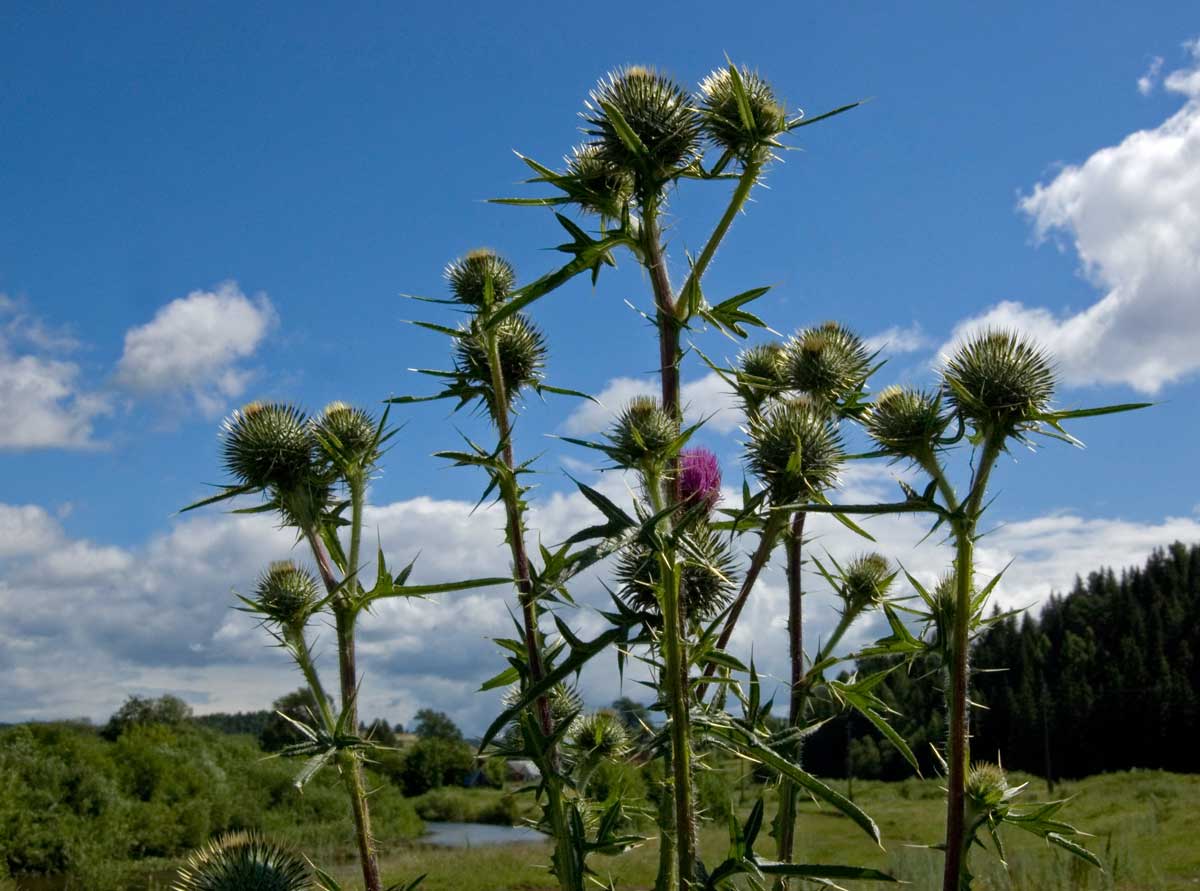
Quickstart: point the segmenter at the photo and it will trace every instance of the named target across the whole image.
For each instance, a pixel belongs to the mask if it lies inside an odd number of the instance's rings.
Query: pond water
[[[427,831],[420,841],[427,844],[445,847],[470,847],[486,845],[545,843],[549,839],[542,833],[529,827],[450,822],[428,822],[426,826]]]

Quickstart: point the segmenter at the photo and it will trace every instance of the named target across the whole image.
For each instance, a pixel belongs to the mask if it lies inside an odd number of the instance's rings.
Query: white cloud
[[[22,302],[0,293],[0,416],[6,419],[0,427],[0,449],[83,448],[95,446],[93,420],[110,412],[109,400],[103,395],[80,388],[81,367],[54,354],[75,349],[79,344],[66,333],[52,328],[30,313]]]
[[[251,372],[240,363],[253,355],[278,319],[266,295],[247,298],[234,282],[224,282],[213,291],[195,291],[160,308],[151,321],[126,332],[123,352],[117,367],[117,383],[138,394],[188,393],[207,415],[219,414],[229,401],[244,392]]]
[[[957,325],[951,343],[986,325],[1000,325],[1027,331],[1051,350],[1058,362],[1062,380],[1068,385],[1125,384],[1150,394],[1200,368],[1200,235],[1200,45],[1195,40],[1188,44],[1192,66],[1170,73],[1163,82],[1167,89],[1186,97],[1182,108],[1156,128],[1134,132],[1116,145],[1100,149],[1082,163],[1065,167],[1049,183],[1040,183],[1020,203],[1039,239],[1059,234],[1073,245],[1086,275],[1105,295],[1083,310],[1062,313],[1009,300]]]
[[[1164,62],[1163,56],[1156,56],[1152,58],[1145,72],[1137,81],[1137,88],[1140,94],[1147,97],[1154,89],[1158,82]]]
[[[183,695],[201,711],[257,709],[300,683],[285,658],[250,617],[234,610],[233,590],[246,591],[269,560],[304,554],[270,517],[211,514],[183,519],[138,547],[120,548],[70,536],[48,511],[34,505],[0,505],[0,668],[7,680],[0,692],[0,720],[86,715],[102,720],[130,693]],[[504,665],[491,637],[512,635],[512,592],[501,586],[417,601],[382,602],[360,624],[363,713],[407,721],[418,707],[435,703],[471,731],[479,731],[495,713],[498,696],[476,694],[479,684]],[[1170,518],[1148,523],[1057,514],[1010,523],[982,539],[977,553],[982,573],[993,573],[1015,558],[995,597],[1003,606],[1037,605],[1053,590],[1068,590],[1076,573],[1140,563],[1153,548],[1177,540],[1200,542],[1200,517]],[[507,574],[501,511],[455,500],[422,497],[373,507],[367,512],[368,540],[380,539],[394,569],[419,554],[413,583]],[[917,577],[930,582],[945,569],[951,553],[936,538],[920,543],[928,528],[919,518],[878,518],[867,523],[879,543],[871,545],[826,517],[809,518],[810,554],[843,557],[872,547],[898,559]],[[786,673],[786,587],[778,567],[772,566],[749,601],[731,648],[744,657],[753,651],[761,672],[779,678]],[[554,493],[533,503],[532,532],[550,546],[597,518],[592,507],[577,493]],[[896,497],[892,467],[862,464],[846,475],[839,501],[862,501]],[[596,573],[579,578],[571,591],[584,607],[563,614],[586,637],[597,632],[601,621],[592,608],[608,602]],[[612,655],[604,655],[582,675],[582,689],[591,704],[609,703],[621,690]],[[833,602],[809,572],[806,638],[813,646],[837,621]],[[613,500],[629,498],[629,483],[618,474],[605,474],[597,485]],[[317,626],[318,650],[325,672],[334,672],[332,631]],[[882,633],[877,619],[853,628],[846,645],[856,646]],[[636,665],[629,668],[624,690],[641,698]],[[47,670],[46,653],[55,653],[52,670]]]
[[[662,392],[656,379],[620,377],[611,380],[596,397],[597,402],[583,402],[565,419],[564,428],[568,433],[578,436],[593,434],[606,430],[623,407],[636,396],[658,396]],[[682,384],[680,391],[686,422],[694,423],[706,418],[705,429],[725,433],[731,432],[744,422],[744,417],[731,391],[716,373],[710,372],[703,377]]]
[[[883,356],[905,353],[917,352],[933,345],[918,322],[914,322],[906,327],[894,326],[865,339],[864,343],[871,352],[882,352]]]

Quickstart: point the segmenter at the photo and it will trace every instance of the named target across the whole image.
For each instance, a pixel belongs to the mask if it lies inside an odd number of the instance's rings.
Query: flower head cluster
[[[726,539],[706,525],[701,524],[687,531],[682,537],[679,552],[682,562],[680,570],[680,597],[684,612],[692,622],[700,622],[713,618],[731,602],[735,588],[736,559]],[[622,551],[615,572],[619,595],[630,607],[643,614],[652,625],[661,621],[662,572],[658,555],[644,545],[634,544]]]
[[[223,835],[194,852],[180,869],[171,891],[245,891],[252,888],[256,891],[310,891],[314,888],[308,867],[302,857],[253,833],[241,831]]]
[[[772,504],[781,505],[808,500],[814,494],[834,486],[844,456],[840,436],[831,421],[809,401],[802,399],[789,399],[771,406],[765,414],[751,418],[749,428],[750,437],[747,447],[748,462],[752,470],[769,487]]]
[[[516,313],[503,319],[494,327],[502,381],[504,385],[506,400],[510,405],[525,389],[538,384],[542,381],[547,352],[544,334],[523,314]],[[457,373],[466,379],[471,385],[490,392],[493,386],[486,335],[476,319],[461,332],[456,341],[455,365]]]
[[[877,553],[868,553],[856,557],[849,562],[842,573],[840,592],[849,611],[857,613],[884,600],[895,578],[895,574],[886,558]]]
[[[463,257],[452,262],[446,267],[445,275],[451,291],[460,302],[473,306],[482,306],[488,303],[499,303],[506,299],[514,289],[516,281],[515,270],[509,262],[490,249],[481,248],[470,252]]]
[[[615,164],[604,156],[601,146],[595,143],[588,143],[574,148],[571,156],[566,159],[566,175],[570,180],[570,193],[573,200],[583,211],[612,219],[619,219],[633,192],[633,178],[627,170]]]
[[[700,85],[700,112],[705,134],[713,144],[732,153],[745,163],[761,162],[775,140],[787,127],[787,109],[778,101],[770,84],[756,72],[743,67],[735,73],[730,67],[714,70]]]
[[[223,425],[223,455],[226,469],[243,485],[261,489],[270,487],[288,489],[312,476],[316,465],[315,443],[305,414],[294,406],[281,403],[252,402],[233,412]]]
[[[647,396],[639,396],[630,400],[615,421],[606,437],[610,440],[609,454],[623,467],[639,467],[649,463],[660,463],[669,457],[668,452],[679,437],[678,422],[663,409],[657,399]]]
[[[577,718],[568,731],[568,743],[583,757],[596,760],[616,759],[624,755],[629,746],[628,734],[624,723],[616,713],[605,709],[591,714]]]
[[[784,373],[785,350],[782,345],[772,342],[749,347],[738,356],[736,374],[736,389],[744,404],[748,414],[758,412],[767,400],[788,388]]]
[[[655,186],[673,170],[689,163],[698,153],[700,145],[700,119],[687,92],[669,78],[651,68],[640,66],[628,66],[611,73],[592,90],[583,115],[586,126],[584,131],[593,141],[597,158],[631,174],[644,187]],[[629,136],[637,141],[631,146]]]
[[[311,573],[290,561],[279,561],[271,564],[259,579],[255,588],[253,603],[254,609],[269,621],[277,624],[288,630],[299,630],[306,624],[320,600],[320,590],[317,581]]]
[[[1018,432],[1025,425],[1033,422],[1049,409],[1055,386],[1055,376],[1048,356],[1032,342],[1014,331],[987,330],[966,341],[946,362],[943,373],[944,388],[947,400],[968,422],[985,435],[1008,436]]]
[[[810,396],[823,403],[833,405],[845,399],[862,386],[870,369],[870,355],[861,339],[847,328],[835,322],[828,322],[822,325],[800,331],[785,345],[784,374],[788,387]]]
[[[311,422],[319,453],[337,466],[354,465],[365,468],[372,467],[378,458],[379,428],[374,418],[364,410],[340,401],[333,401]]]

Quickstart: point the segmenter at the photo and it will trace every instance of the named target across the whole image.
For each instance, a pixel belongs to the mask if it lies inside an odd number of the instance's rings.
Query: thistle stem
[[[788,621],[790,668],[789,728],[795,729],[801,725],[807,696],[805,677],[803,643],[803,596],[802,583],[803,537],[806,515],[803,511],[793,514],[786,548],[789,603],[789,617]],[[780,783],[780,798],[777,826],[778,859],[783,862],[792,862],[794,852],[796,808],[798,791],[791,779],[785,778]],[[775,888],[784,889],[788,887],[787,879],[780,877]],[[800,760],[800,745],[797,741],[793,755],[796,762]]]
[[[531,682],[536,685],[544,676],[541,641],[538,629],[537,609],[524,537],[522,510],[515,472],[515,459],[511,439],[508,396],[500,359],[498,339],[495,329],[490,328],[486,335],[492,390],[489,407],[501,444],[503,461],[508,473],[500,486],[506,513],[507,535],[522,612],[524,641]],[[577,873],[563,800],[562,783],[557,774],[557,758],[554,746],[546,750],[543,766],[547,796],[547,807],[556,845],[555,870],[563,891],[582,891],[583,877]],[[538,696],[535,706],[539,726],[543,736],[548,737],[555,731],[548,696]]]
[[[962,891],[966,861],[964,849],[965,831],[964,804],[966,778],[970,762],[968,700],[970,627],[974,569],[974,538],[990,473],[999,456],[1004,437],[989,436],[985,441],[970,493],[960,516],[953,521],[952,528],[956,543],[955,572],[955,603],[951,676],[951,694],[948,719],[950,750],[948,756],[946,838],[943,891]]]

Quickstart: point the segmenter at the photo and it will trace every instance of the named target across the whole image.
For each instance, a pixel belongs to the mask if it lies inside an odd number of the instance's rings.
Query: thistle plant
[[[495,579],[480,579],[446,585],[407,585],[412,563],[393,576],[380,549],[372,587],[368,588],[360,576],[362,537],[367,486],[394,431],[387,427],[387,412],[378,421],[365,410],[335,401],[313,418],[288,403],[253,403],[233,413],[222,426],[224,467],[234,479],[216,495],[189,506],[185,511],[239,497],[258,496],[261,502],[238,512],[273,512],[305,542],[318,575],[291,561],[273,563],[260,577],[251,595],[241,597],[242,609],[254,614],[302,673],[317,709],[306,722],[291,721],[304,738],[282,754],[306,759],[294,782],[299,790],[320,770],[330,765],[340,773],[350,801],[365,891],[382,891],[361,762],[373,744],[360,736],[357,703],[361,681],[356,658],[356,623],[361,614],[383,598],[414,597],[496,583]],[[338,662],[337,705],[320,678],[306,630],[316,616],[329,616],[336,631]]]
[[[1000,580],[1000,574],[981,586],[976,582],[975,545],[986,509],[988,484],[995,465],[1015,445],[1033,446],[1038,435],[1078,444],[1063,428],[1062,421],[1144,407],[1132,404],[1070,411],[1051,408],[1056,379],[1049,357],[1025,336],[992,328],[970,338],[944,360],[938,392],[893,387],[884,390],[861,414],[863,425],[880,449],[876,454],[911,464],[928,478],[923,490],[903,482],[904,501],[888,504],[849,506],[816,505],[810,509],[852,514],[933,513],[936,527],[946,526],[954,546],[953,566],[932,592],[908,575],[924,606],[913,611],[926,628],[920,638],[914,637],[890,605],[885,607],[893,633],[863,655],[898,654],[914,660],[931,654],[945,670],[948,736],[945,756],[947,793],[943,891],[964,891],[972,886],[966,857],[985,823],[993,830],[1005,819],[998,803],[1006,799],[994,769],[971,771],[968,722],[970,642],[975,634],[996,618],[985,618],[987,599]],[[1037,824],[1043,838],[1098,865],[1094,856],[1068,837],[1078,831],[1047,816],[1061,808],[1061,802],[1044,806],[1045,824],[1031,818],[1022,828]],[[970,451],[968,484],[964,495],[953,485],[947,463],[956,448]]]
[[[220,836],[191,854],[181,868],[172,887],[172,891],[276,891],[312,891],[316,888],[309,867],[302,857],[253,833],[235,832]]]

